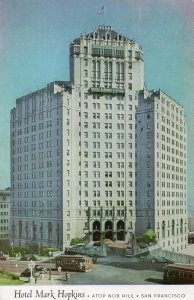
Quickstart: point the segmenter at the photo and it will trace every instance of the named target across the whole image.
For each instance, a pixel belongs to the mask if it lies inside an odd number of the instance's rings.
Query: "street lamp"
[[[29,270],[30,268],[30,283],[31,285],[33,280],[33,276],[32,272],[34,267],[35,267],[35,263],[31,260],[31,261],[28,265]]]
[[[104,236],[104,232],[101,232],[101,254],[104,256],[106,256],[106,245]]]
[[[50,285],[51,283],[51,257],[52,253],[53,252],[49,251],[49,275]]]
[[[11,243],[12,249],[12,258],[13,256],[13,242]]]

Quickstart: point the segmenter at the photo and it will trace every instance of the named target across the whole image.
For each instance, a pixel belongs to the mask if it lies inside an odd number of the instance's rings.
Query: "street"
[[[88,272],[70,272],[70,277],[66,282],[65,272],[52,274],[50,282],[49,277],[49,273],[45,274],[44,279],[38,278],[36,285],[45,285],[49,284],[58,285],[74,285],[81,284],[79,285],[112,284],[161,284],[163,276],[163,265],[158,263],[152,264],[147,264],[139,262],[139,258],[131,258],[120,256],[109,256],[105,258],[99,258],[97,262],[92,270]]]

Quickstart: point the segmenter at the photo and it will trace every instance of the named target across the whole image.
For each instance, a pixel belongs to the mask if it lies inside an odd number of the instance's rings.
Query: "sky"
[[[69,80],[69,43],[81,34],[92,32],[99,25],[111,25],[115,31],[119,31],[124,35],[134,40],[144,48],[145,77],[145,84],[148,89],[161,89],[184,106],[188,130],[188,201],[190,206],[194,207],[194,117],[194,4],[194,0],[59,0],[0,0],[0,113],[0,190],[10,186],[9,124],[10,118],[10,109],[15,107],[15,99],[43,87],[48,83],[57,80]],[[98,14],[103,5],[105,9],[103,15]]]

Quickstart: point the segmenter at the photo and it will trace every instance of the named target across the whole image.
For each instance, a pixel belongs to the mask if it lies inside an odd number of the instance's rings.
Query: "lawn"
[[[0,285],[18,285],[26,283],[25,282],[18,279],[14,280],[9,278],[0,278]]]

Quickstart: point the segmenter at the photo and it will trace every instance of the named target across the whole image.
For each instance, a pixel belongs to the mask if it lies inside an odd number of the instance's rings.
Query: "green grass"
[[[18,280],[19,279],[15,280],[8,278],[0,278],[0,285],[17,285],[24,284],[24,281]]]

